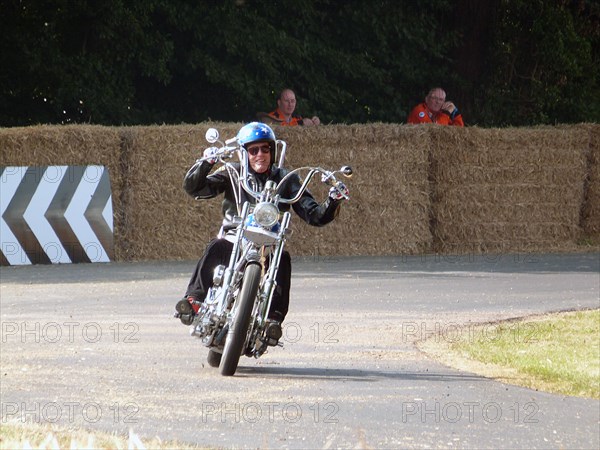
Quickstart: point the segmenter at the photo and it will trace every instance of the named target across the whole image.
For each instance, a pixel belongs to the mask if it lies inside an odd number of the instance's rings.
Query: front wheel
[[[254,263],[250,263],[245,269],[242,286],[235,305],[236,312],[231,326],[228,332],[219,368],[221,375],[228,376],[234,375],[238,365],[244,346],[248,331],[252,311],[255,299],[259,288],[261,272],[261,265]]]

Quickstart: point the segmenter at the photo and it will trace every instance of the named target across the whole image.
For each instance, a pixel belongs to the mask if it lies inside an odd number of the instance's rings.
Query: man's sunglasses
[[[247,150],[250,155],[255,156],[257,155],[259,151],[262,153],[266,154],[270,153],[271,149],[270,146],[262,146],[260,147],[254,147],[250,148]]]

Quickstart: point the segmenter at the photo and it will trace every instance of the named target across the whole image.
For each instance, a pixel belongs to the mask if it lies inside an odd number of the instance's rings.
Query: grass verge
[[[600,310],[586,310],[576,312],[558,313],[522,320],[467,326],[451,336],[434,336],[417,344],[421,350],[449,366],[472,372],[507,383],[558,394],[600,399]]]
[[[133,449],[131,450],[156,449],[163,450],[170,449],[197,450],[206,447],[193,446],[174,441],[165,442],[158,438],[143,440],[131,431],[127,437],[119,435],[78,429],[74,430],[58,427],[48,424],[39,424],[7,421],[0,424],[0,449],[45,449],[49,450],[62,449],[99,449],[103,450],[114,449]]]

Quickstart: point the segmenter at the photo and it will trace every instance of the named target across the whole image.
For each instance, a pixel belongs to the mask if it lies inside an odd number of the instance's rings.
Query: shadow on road
[[[487,378],[473,374],[457,372],[438,373],[430,372],[399,372],[353,369],[327,369],[315,367],[306,368],[273,366],[255,366],[253,367],[238,367],[236,376],[247,377],[271,377],[295,379],[302,379],[340,381],[375,382],[382,380],[401,380],[424,381],[451,382],[494,381]]]

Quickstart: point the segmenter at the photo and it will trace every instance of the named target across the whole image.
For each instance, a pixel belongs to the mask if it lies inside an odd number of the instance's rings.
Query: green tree
[[[480,123],[487,125],[523,125],[563,123],[600,120],[600,107],[598,43],[598,5],[587,2],[550,2],[543,0],[501,0],[495,38],[490,52],[488,80],[484,80],[484,95],[477,99]]]
[[[2,43],[0,121],[4,125],[25,125],[43,122],[54,123],[85,122],[112,124],[127,123],[131,115],[131,105],[135,95],[133,74],[141,74],[167,83],[169,76],[166,65],[174,48],[154,28],[149,18],[155,3],[142,0],[101,2],[75,1],[23,1],[11,1],[4,7],[1,21],[4,35]]]
[[[246,121],[254,118],[256,112],[273,109],[278,92],[286,86],[296,90],[300,115],[318,114],[324,122],[404,122],[410,110],[432,86],[443,86],[462,111],[468,124],[491,125],[513,125],[600,120],[599,89],[600,6],[593,1],[497,0],[431,0],[426,2],[387,0],[202,0],[111,0],[99,3],[86,0],[5,0],[0,17],[3,38],[0,44],[0,126],[57,123],[137,124],[195,122],[207,120]]]
[[[250,120],[256,112],[272,109],[279,91],[285,87],[294,88],[299,98],[299,113],[308,114],[317,113],[326,122],[401,121],[416,98],[421,99],[428,85],[447,78],[449,67],[447,53],[453,43],[451,31],[446,33],[446,39],[438,40],[434,31],[438,22],[450,8],[450,2],[437,0],[423,3],[403,3],[385,0],[340,2],[331,0],[229,1],[207,5],[180,1],[164,1],[159,8],[163,20],[159,27],[174,41],[175,57],[170,67],[173,81],[164,87],[152,80],[140,80],[140,104],[151,105],[152,115],[166,121],[178,120],[169,113],[180,109],[180,120],[197,121],[209,118],[223,120]]]

